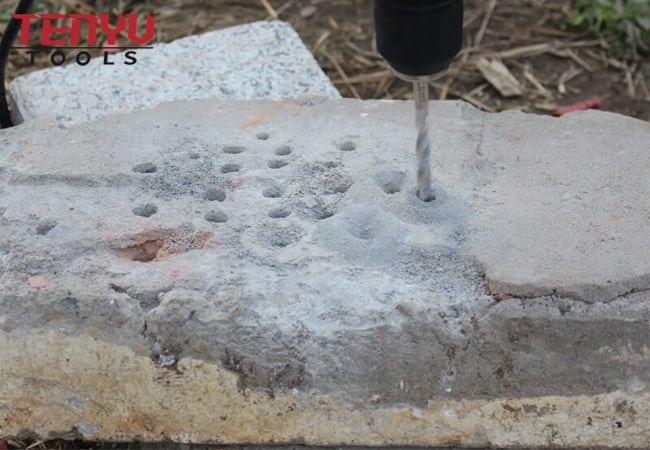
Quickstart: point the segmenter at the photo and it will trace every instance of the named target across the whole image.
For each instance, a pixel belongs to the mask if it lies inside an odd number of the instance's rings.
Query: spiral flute
[[[435,199],[432,187],[430,159],[431,161],[431,147],[427,122],[428,116],[429,91],[428,80],[418,80],[414,82],[414,95],[416,107],[416,116],[417,138],[416,144],[417,162],[417,196],[421,201],[429,202]]]

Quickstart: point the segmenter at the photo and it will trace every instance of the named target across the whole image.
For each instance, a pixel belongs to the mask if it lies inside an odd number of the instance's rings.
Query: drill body
[[[460,50],[462,46],[463,8],[463,0],[375,0],[374,12],[378,51],[398,75],[410,80],[421,77],[430,77],[446,70],[452,60]]]

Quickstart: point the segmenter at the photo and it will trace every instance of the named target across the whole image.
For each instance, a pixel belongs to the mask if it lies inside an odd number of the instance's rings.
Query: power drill
[[[463,0],[375,0],[375,20],[377,47],[379,52],[389,64],[398,77],[414,83],[414,95],[416,106],[416,126],[418,131],[416,149],[418,164],[418,184],[417,195],[422,201],[429,202],[435,199],[432,187],[430,161],[431,149],[427,126],[429,89],[429,81],[446,71],[450,63],[462,48],[463,20]]]

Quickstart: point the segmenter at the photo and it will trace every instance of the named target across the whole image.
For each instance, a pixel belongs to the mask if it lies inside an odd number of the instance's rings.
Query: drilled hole
[[[284,248],[292,244],[296,241],[295,237],[290,235],[285,232],[279,232],[269,237],[269,244],[274,247]]]
[[[285,222],[276,222],[260,229],[258,233],[259,242],[269,248],[285,248],[299,242],[305,235],[305,230],[298,226],[297,225]]]
[[[39,235],[47,235],[51,230],[57,226],[57,222],[55,221],[45,221],[41,222],[35,227],[34,232]]]
[[[287,145],[284,145],[275,150],[276,155],[281,156],[287,156],[291,154],[293,150],[292,149],[291,147]]]
[[[133,214],[137,216],[148,218],[154,215],[158,212],[158,209],[156,205],[150,204],[145,204],[147,205],[140,206],[133,209]]]
[[[277,160],[272,160],[268,162],[268,167],[272,169],[279,169],[284,167],[288,165],[289,163],[285,161]]]
[[[388,184],[383,187],[384,192],[389,195],[393,195],[400,192],[402,187],[398,185]]]
[[[436,196],[432,193],[429,194],[423,198],[422,197],[418,190],[417,195],[418,199],[419,199],[424,202],[427,203],[434,201],[436,198]]]
[[[148,163],[142,163],[137,165],[132,168],[133,172],[145,174],[149,174],[157,172],[157,166],[150,162],[146,162]]]
[[[322,210],[320,211],[316,211],[316,219],[320,220],[324,220],[334,216],[334,212],[333,212],[329,210]]]
[[[375,175],[375,179],[377,183],[377,185],[381,188],[383,192],[389,195],[393,195],[398,193],[402,191],[405,179],[406,179],[406,173],[399,171],[385,171],[379,173]]]
[[[339,150],[344,151],[352,151],[356,150],[357,147],[355,143],[351,141],[346,141],[339,144]]]
[[[302,209],[300,212],[301,217],[312,220],[325,220],[334,216],[335,212],[327,206],[321,204],[319,205],[313,206]]]
[[[210,222],[213,223],[225,223],[228,221],[228,217],[224,212],[220,211],[213,211],[207,214],[206,213],[205,219]]]
[[[224,190],[216,188],[208,188],[204,194],[204,199],[208,201],[213,201],[224,202],[226,198],[226,193]]]
[[[223,174],[234,173],[238,172],[241,170],[241,166],[237,164],[227,164],[223,166],[222,165],[221,171]]]
[[[351,230],[351,234],[358,239],[363,240],[371,240],[375,238],[377,234],[377,229],[369,225],[365,224],[360,224]]]
[[[261,132],[256,135],[256,139],[264,141],[269,139],[270,138],[270,134],[266,132]]]
[[[267,198],[279,198],[282,196],[282,192],[279,188],[275,187],[270,187],[263,191],[263,196]]]
[[[246,148],[239,146],[226,146],[223,151],[227,154],[239,154],[244,152]]]
[[[288,211],[284,209],[279,208],[273,210],[269,212],[269,217],[272,218],[276,219],[283,218],[287,218],[291,213]]]

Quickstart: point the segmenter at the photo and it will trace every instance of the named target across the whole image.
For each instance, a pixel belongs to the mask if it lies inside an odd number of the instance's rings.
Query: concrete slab
[[[94,120],[107,115],[151,108],[163,102],[179,100],[231,98],[238,99],[268,99],[277,100],[310,96],[340,98],[339,94],[295,31],[288,23],[277,21],[265,21],[252,23],[180,39],[170,43],[155,44],[153,49],[136,51],[137,65],[125,65],[125,52],[111,55],[109,59],[115,65],[105,65],[103,56],[92,60],[86,67],[75,64],[38,71],[19,77],[11,83],[10,92],[17,110],[19,122],[51,117],[63,126]],[[68,58],[74,58],[73,52],[68,50]]]
[[[586,112],[558,119],[518,113],[486,114],[458,102],[431,103],[437,201],[423,204],[415,196],[413,107],[410,102],[297,100],[282,102],[180,102],[65,129],[44,122],[2,131],[0,223],[0,361],[0,434],[93,439],[272,444],[498,447],[647,447],[650,437],[650,326],[650,240],[648,123],[610,113]]]

